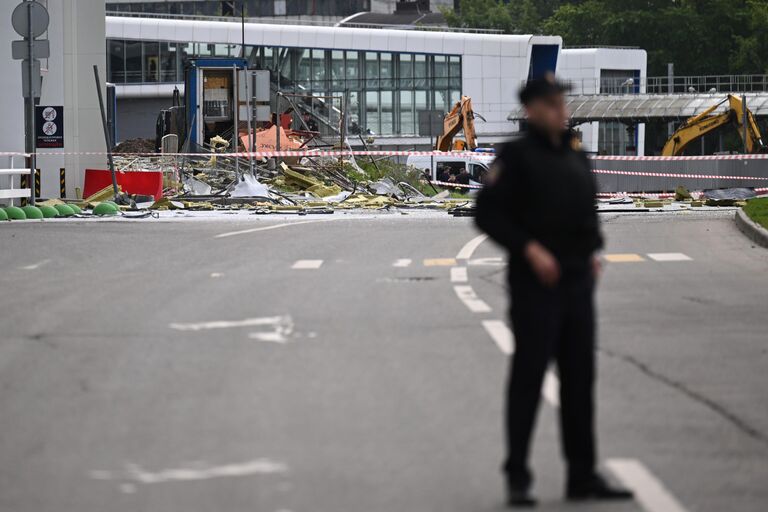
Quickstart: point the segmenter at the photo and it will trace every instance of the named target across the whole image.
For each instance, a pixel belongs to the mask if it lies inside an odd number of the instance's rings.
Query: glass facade
[[[627,130],[628,126],[621,122],[609,121],[601,121],[599,125],[598,146],[598,154],[607,155],[636,155],[637,137],[637,124],[633,125],[630,131]],[[602,69],[600,79],[600,94],[626,94],[639,92],[639,71],[631,70],[618,70]]]
[[[245,55],[253,69],[270,69],[272,79],[283,93],[296,95],[296,101],[300,101],[333,123],[330,101],[310,98],[322,96],[346,97],[350,133],[369,131],[382,135],[419,135],[419,113],[426,111],[447,112],[461,97],[461,56],[446,55],[296,48],[269,46],[247,46]],[[241,55],[241,45],[231,44],[178,43],[121,40],[107,40],[109,82],[120,84],[145,83],[183,83],[183,69],[187,59],[197,57],[237,57]]]

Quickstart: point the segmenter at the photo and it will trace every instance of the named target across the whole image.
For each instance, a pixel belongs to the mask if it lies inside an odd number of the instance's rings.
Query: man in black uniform
[[[530,492],[532,477],[528,464],[529,448],[544,377],[551,360],[556,360],[561,384],[560,407],[563,451],[567,464],[566,498],[570,500],[603,499],[631,499],[632,493],[609,484],[596,470],[593,391],[595,372],[595,327],[593,292],[600,268],[596,253],[603,245],[595,207],[595,186],[586,154],[574,148],[573,134],[567,129],[568,115],[563,93],[567,89],[550,75],[542,79],[531,80],[520,92],[520,99],[526,109],[528,130],[522,138],[507,143],[500,149],[487,184],[477,199],[477,226],[509,251],[508,278],[512,304],[511,316],[516,348],[512,361],[507,400],[506,432],[508,453],[504,468],[510,506],[532,506],[536,503]]]

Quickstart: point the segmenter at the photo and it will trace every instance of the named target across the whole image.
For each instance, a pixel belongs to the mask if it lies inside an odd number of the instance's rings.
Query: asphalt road
[[[287,218],[222,215],[219,220],[171,221],[9,223],[0,230],[0,512],[359,512],[486,512],[502,510],[502,400],[509,345],[501,249],[479,239],[470,219],[452,218],[441,212]],[[556,396],[550,392],[541,410],[534,454],[541,510],[756,512],[768,509],[768,271],[768,251],[751,246],[727,214],[619,216],[605,215],[607,269],[600,287],[599,417],[601,453],[608,475],[633,487],[641,497],[637,504],[573,507],[562,503],[562,468],[558,441]]]

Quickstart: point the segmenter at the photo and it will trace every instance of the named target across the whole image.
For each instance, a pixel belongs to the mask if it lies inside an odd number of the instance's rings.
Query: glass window
[[[394,72],[393,65],[393,54],[386,52],[382,52],[380,55],[380,88],[391,88],[393,85]]]
[[[375,52],[365,52],[365,68],[366,86],[370,88],[378,88],[378,83],[379,72],[378,65],[378,54]]]
[[[138,83],[142,81],[142,58],[141,41],[126,41],[125,46],[125,55],[126,73],[125,71],[126,82]]]
[[[275,68],[274,54],[271,46],[264,46],[261,50],[261,64],[263,67],[263,69],[268,69],[272,72]]]
[[[434,87],[440,89],[448,87],[448,72],[447,57],[445,56],[435,55],[437,56],[433,56],[434,70],[434,75],[435,79],[434,83]]]
[[[394,120],[393,95],[392,91],[381,91],[380,95],[381,117],[380,128],[381,126],[381,134],[386,135],[392,135],[394,132]]]
[[[434,110],[443,111],[447,112],[451,107],[448,103],[448,96],[446,91],[434,90],[434,99],[433,108]]]
[[[416,134],[415,125],[414,103],[413,105],[414,96],[413,91],[401,90],[399,94],[399,105],[400,133],[404,135]]]
[[[417,88],[424,88],[428,86],[428,73],[426,55],[420,55],[416,54],[418,55],[414,55],[414,83]]]
[[[174,82],[178,81],[177,74],[177,49],[175,43],[160,42],[160,75],[159,80],[162,82]]]
[[[348,129],[350,134],[355,135],[361,133],[361,122],[362,116],[360,100],[360,93],[357,91],[350,91],[347,97],[347,104],[346,108],[348,117]]]
[[[450,101],[451,105],[453,105],[458,102],[460,101],[461,95],[461,91],[459,90],[451,90],[450,93]]]
[[[450,87],[461,89],[461,58],[458,56],[450,56],[449,67]]]
[[[410,54],[400,54],[398,68],[400,83],[400,88],[409,88],[413,87],[413,56]]]
[[[160,66],[159,57],[159,42],[145,42],[142,43],[144,63],[143,73],[145,82],[157,82],[159,79],[159,70]]]
[[[330,66],[332,82],[332,87],[336,90],[343,90],[344,86],[345,71],[344,60],[344,52],[342,51],[335,50],[331,52],[331,66]]]
[[[345,51],[346,62],[345,66],[346,70],[345,74],[347,83],[347,87],[354,89],[359,89],[362,85],[360,82],[360,65],[359,52],[349,51]]]
[[[125,72],[125,42],[121,40],[109,40],[108,43],[109,69],[108,76],[108,80],[113,83],[125,83],[126,79]]]
[[[365,95],[366,128],[375,133],[380,133],[379,118],[378,91],[367,91]]]
[[[312,58],[312,70],[313,90],[318,91],[326,91],[326,78],[325,55],[325,50],[311,50]]]
[[[311,77],[311,50],[297,50],[297,70],[298,74],[297,76],[299,85],[309,90]]]

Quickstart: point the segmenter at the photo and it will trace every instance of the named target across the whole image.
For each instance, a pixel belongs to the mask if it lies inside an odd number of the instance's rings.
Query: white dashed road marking
[[[673,253],[649,253],[648,256],[652,260],[660,262],[669,262],[686,261],[690,261],[693,259],[688,256],[682,253],[671,252]]]
[[[611,472],[627,487],[633,491],[636,499],[646,512],[686,512],[686,510],[664,486],[640,461],[633,459],[608,459],[605,464]]]
[[[398,259],[394,262],[392,266],[395,267],[407,267],[411,265],[412,261],[411,259],[405,258],[401,258],[403,259]]]
[[[486,240],[488,236],[483,234],[474,238],[465,244],[461,249],[457,255],[455,259],[467,259],[471,258],[474,252],[480,244],[481,244]]]
[[[451,282],[458,283],[463,283],[468,281],[467,268],[465,267],[452,267],[450,273]]]
[[[465,285],[455,285],[454,289],[457,296],[467,307],[472,313],[486,313],[491,311],[490,305],[478,298],[471,286]]]
[[[318,269],[322,264],[324,260],[298,260],[292,265],[291,269]]]

